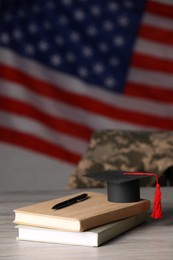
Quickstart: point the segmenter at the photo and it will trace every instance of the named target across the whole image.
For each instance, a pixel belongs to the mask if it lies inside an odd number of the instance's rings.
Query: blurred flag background
[[[147,130],[164,129],[173,130],[173,1],[150,0],[139,0],[58,0],[0,0],[0,125],[1,161],[4,155],[8,162],[12,146],[23,154],[26,150],[30,152],[30,156],[41,156],[38,163],[49,158],[55,163],[54,167],[58,173],[58,164],[71,167],[66,170],[70,170],[77,164],[85,150],[92,132],[97,129],[116,129]]]

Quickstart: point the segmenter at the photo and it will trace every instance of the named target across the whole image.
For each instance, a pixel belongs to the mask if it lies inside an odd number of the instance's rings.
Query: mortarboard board
[[[161,197],[160,186],[158,182],[158,175],[153,173],[135,172],[127,172],[110,170],[108,171],[94,172],[90,172],[86,174],[84,176],[104,181],[107,183],[107,191],[108,201],[112,202],[121,203],[136,202],[140,200],[140,179],[142,178],[149,177],[153,177],[153,175],[156,179],[156,190],[154,202],[154,209],[152,215],[153,218],[160,218],[162,217],[161,206]]]

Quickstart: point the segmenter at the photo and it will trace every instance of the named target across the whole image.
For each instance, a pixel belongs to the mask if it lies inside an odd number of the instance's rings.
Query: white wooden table
[[[14,217],[13,209],[35,203],[75,193],[74,189],[70,191],[47,191],[29,192],[0,193],[0,259],[26,260],[63,259],[63,260],[70,259],[78,260],[93,259],[106,260],[111,259],[126,260],[124,259],[143,260],[173,260],[173,188],[169,188],[162,188],[163,198],[162,202],[164,217],[162,220],[157,220],[149,219],[148,223],[143,224],[132,230],[127,232],[97,248],[91,247],[75,246],[55,244],[21,241],[16,241],[17,231],[13,223]],[[153,200],[154,188],[141,188],[141,197]],[[105,192],[105,190],[93,190],[100,192]]]

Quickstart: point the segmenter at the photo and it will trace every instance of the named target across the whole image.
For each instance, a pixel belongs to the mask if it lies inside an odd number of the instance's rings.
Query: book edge
[[[133,228],[146,221],[148,216],[147,212],[144,212],[137,215],[121,220],[98,227],[87,231],[81,232],[74,232],[58,230],[55,230],[57,234],[58,234],[73,235],[73,233],[79,233],[79,235],[86,237],[90,238],[90,243],[81,243],[82,240],[80,238],[80,243],[74,242],[70,242],[68,239],[68,242],[62,241],[57,242],[55,241],[50,241],[34,239],[23,239],[19,236],[15,239],[19,240],[32,241],[39,242],[64,244],[73,245],[89,246],[94,247],[98,247],[121,234]],[[27,225],[18,225],[17,227],[19,232],[22,227],[32,230],[33,227],[38,231],[44,229],[44,228],[26,226]],[[91,237],[92,239],[92,244],[91,241]],[[44,230],[48,230],[47,228]]]

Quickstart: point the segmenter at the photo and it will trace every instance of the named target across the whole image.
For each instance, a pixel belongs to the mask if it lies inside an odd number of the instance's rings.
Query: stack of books
[[[142,198],[139,202],[125,203],[118,203],[108,202],[106,194],[92,192],[88,192],[88,197],[84,200],[62,208],[56,209],[52,208],[56,205],[70,199],[75,196],[75,197],[80,195],[79,193],[72,196],[68,196],[35,204],[20,208],[14,210],[15,214],[14,224],[15,222],[17,225],[18,235],[17,239],[22,240],[55,243],[98,247],[113,238],[133,228],[147,220],[147,214],[150,207],[150,201]]]

